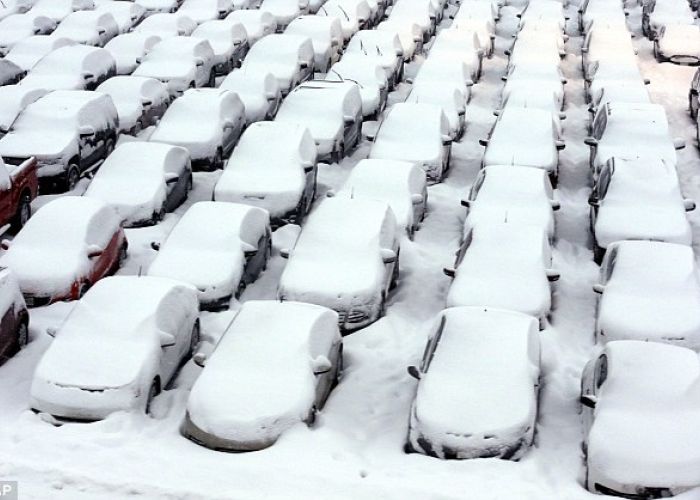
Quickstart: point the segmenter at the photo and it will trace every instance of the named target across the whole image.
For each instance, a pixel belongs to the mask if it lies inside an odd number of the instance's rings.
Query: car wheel
[[[15,231],[19,231],[26,223],[29,219],[31,215],[31,199],[29,195],[23,195],[19,203],[18,209],[14,219],[12,223],[12,226]]]
[[[19,326],[17,333],[17,343],[20,349],[24,348],[28,342],[28,325],[26,321],[22,321]]]
[[[210,73],[209,80],[208,79],[207,86],[210,87],[215,87],[215,73],[213,69],[212,70]]]
[[[112,153],[113,152],[115,148],[115,140],[112,138],[110,138],[106,140],[105,145],[105,157]]]
[[[199,320],[196,320],[194,324],[192,329],[190,342],[189,353],[191,357],[196,351],[196,349],[200,341],[200,327]]]
[[[217,151],[216,156],[213,163],[213,168],[216,169],[223,169],[224,165],[223,150],[222,148],[218,148]]]
[[[192,174],[190,174],[188,179],[186,191],[191,191],[193,188],[193,178]]]
[[[145,414],[151,414],[151,409],[153,401],[160,392],[160,385],[157,378],[153,380],[153,381],[149,389],[148,397],[146,402],[145,409]]]
[[[75,188],[78,183],[80,179],[80,171],[77,165],[71,164],[68,169],[65,178],[65,185],[66,191],[71,191]]]

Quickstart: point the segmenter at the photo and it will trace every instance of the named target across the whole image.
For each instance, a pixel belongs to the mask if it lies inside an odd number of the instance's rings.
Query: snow
[[[126,0],[97,0],[95,10],[99,12],[106,12],[112,14],[118,26],[120,33],[125,33],[131,30],[133,26],[142,20],[146,12],[144,7],[135,2]]]
[[[178,36],[189,36],[197,28],[197,23],[189,17],[183,14],[175,13],[156,13],[146,18],[135,28],[134,32],[139,33],[159,36],[162,39]]]
[[[85,74],[89,73],[98,77],[105,75],[115,67],[115,62],[111,55],[106,49],[77,44],[59,48],[49,53],[38,62],[21,82],[20,84],[37,88],[44,88],[48,90],[81,90],[85,88],[86,84]]]
[[[304,5],[308,5],[308,2],[299,0],[263,0],[259,8],[263,12],[267,12],[272,15],[277,25],[278,29],[283,29],[293,20],[303,13],[306,8]]]
[[[445,448],[460,458],[468,458],[507,455],[522,446],[512,458],[519,458],[526,450],[534,435],[537,410],[537,387],[540,368],[540,348],[535,318],[509,311],[479,307],[460,307],[446,310],[439,317],[444,323],[435,352],[419,381],[415,401],[411,409],[411,431],[408,438],[415,446],[419,437],[426,440],[439,455]]]
[[[20,113],[30,104],[34,102],[47,93],[45,89],[35,89],[19,85],[6,85],[0,87],[0,132],[6,132]]]
[[[280,89],[276,79],[272,73],[251,71],[250,73],[240,69],[230,72],[221,84],[219,88],[223,90],[229,90],[236,93],[244,105],[246,116],[246,120],[248,124],[264,120],[277,109],[278,103],[282,100]]]
[[[468,65],[469,73],[472,77],[473,81],[477,81],[481,63],[481,58],[480,51],[483,50],[480,44],[477,34],[473,32],[455,29],[447,29],[440,32],[436,37],[430,49],[431,58],[439,54],[447,60],[461,60]]]
[[[0,257],[0,266],[9,267],[16,275],[23,293],[41,296],[55,296],[68,292],[75,278],[86,275],[92,264],[88,256],[88,245],[105,245],[104,234],[111,236],[119,229],[119,220],[115,213],[101,201],[89,198],[70,196],[65,196],[52,201],[38,210],[13,240],[10,249]]]
[[[250,50],[243,62],[241,69],[249,73],[272,73],[277,80],[281,90],[284,94],[293,87],[300,77],[300,62],[305,62],[309,67],[313,67],[314,55],[313,46],[310,38],[295,35],[279,34],[272,34],[264,37],[255,44]]]
[[[17,43],[23,39],[33,35],[52,32],[56,27],[56,23],[51,19],[45,16],[37,15],[30,13],[24,14],[14,14],[0,20],[0,54],[5,54]]]
[[[462,93],[464,103],[468,102],[471,95],[471,86],[475,80],[476,74],[459,58],[453,58],[449,54],[439,53],[437,55],[428,59],[421,67],[413,83],[420,84],[427,82],[448,82],[459,88]],[[475,72],[477,68],[472,68]]]
[[[5,59],[14,63],[25,71],[29,71],[46,55],[52,51],[61,47],[76,44],[71,40],[64,37],[58,37],[54,35],[37,35],[26,38],[15,44],[10,52],[6,55]]]
[[[110,39],[119,34],[119,27],[112,13],[94,10],[92,11],[78,11],[71,14],[64,19],[59,25],[54,34],[58,36],[64,36],[73,40],[79,43],[98,46],[104,45],[104,41]]]
[[[269,229],[269,216],[266,211],[259,208],[234,203],[216,202],[197,202],[189,208],[169,235],[148,270],[148,275],[164,277],[183,281],[197,287],[200,302],[207,303],[230,297],[235,294],[243,274],[245,262],[244,250],[257,248],[258,241]]]
[[[378,24],[375,29],[381,31],[386,31],[397,34],[400,40],[405,60],[407,61],[413,58],[417,48],[416,42],[421,40],[422,34],[420,25],[399,19],[386,19]]]
[[[0,310],[6,312],[12,310],[15,314],[23,310],[26,310],[26,304],[23,296],[20,290],[18,280],[12,271],[8,269],[0,269]],[[6,171],[4,165],[1,169]]]
[[[342,28],[338,19],[314,15],[304,15],[297,18],[290,22],[285,31],[286,34],[302,36],[306,36],[311,39],[315,54],[315,70],[322,72],[327,72],[330,60],[338,59],[338,53],[341,51],[343,39]]]
[[[153,78],[121,75],[110,78],[98,86],[95,91],[105,93],[111,97],[117,110],[120,130],[129,131],[136,126],[144,111],[144,102],[151,102],[150,106],[157,107],[169,101],[168,89],[165,84]]]
[[[167,195],[166,174],[180,174],[188,169],[189,155],[185,149],[180,147],[148,142],[135,141],[120,144],[108,157],[97,172],[84,195],[93,198],[101,200],[114,209],[124,223],[129,225],[149,220],[163,208]]]
[[[264,36],[275,32],[276,28],[276,23],[271,13],[258,10],[236,10],[228,15],[225,20],[240,23],[244,25],[248,38],[248,42],[251,47]]]
[[[360,30],[352,36],[345,50],[346,54],[355,54],[368,56],[379,60],[387,73],[387,78],[393,78],[399,67],[398,63],[403,59],[403,48],[397,34],[388,31],[378,30]]]
[[[242,136],[214,190],[214,200],[235,202],[258,207],[267,210],[272,218],[279,218],[296,209],[303,193],[306,181],[305,167],[313,167],[316,163],[316,147],[310,133],[303,125],[275,121],[255,123],[249,126]],[[265,146],[274,143],[276,147],[270,148]]]
[[[225,64],[230,60],[236,47],[247,41],[247,35],[245,29],[241,23],[234,22],[223,20],[212,20],[200,24],[191,36],[207,40],[211,46],[214,54],[215,64]]]
[[[452,82],[418,80],[414,85],[410,93],[405,102],[434,104],[439,105],[449,122],[450,136],[454,139],[458,139],[465,127],[465,119],[466,105],[463,94],[461,89]]]
[[[340,342],[336,313],[323,307],[303,303],[267,301],[248,301],[239,311],[230,327],[223,336],[191,391],[187,403],[187,418],[199,429],[220,439],[232,442],[242,449],[269,445],[278,439],[280,435],[294,425],[307,418],[315,398],[315,378],[312,367],[313,354],[330,352],[332,345]]]
[[[664,27],[658,42],[659,48],[659,52],[666,57],[681,56],[692,56],[696,61],[700,61],[700,27],[694,24],[672,24]]]
[[[534,86],[538,86],[538,92],[544,92],[553,94],[556,98],[560,110],[563,106],[564,94],[564,84],[565,80],[559,68],[548,63],[538,64],[520,64],[512,66],[507,75],[507,81],[502,93],[503,98],[507,98],[512,92],[521,89],[530,89]]]
[[[186,15],[198,24],[217,19],[222,15],[228,14],[232,7],[231,0],[185,0],[176,11],[180,14]]]
[[[358,55],[346,54],[343,58],[332,66],[326,75],[326,80],[333,81],[342,81],[347,80],[357,82],[362,100],[363,116],[367,117],[379,112],[379,108],[382,99],[381,95],[387,89],[388,85],[387,77],[378,59],[374,59]]]
[[[62,21],[73,12],[79,10],[89,10],[94,8],[94,4],[93,0],[38,0],[31,9],[32,14],[40,14],[51,18],[58,22]]]

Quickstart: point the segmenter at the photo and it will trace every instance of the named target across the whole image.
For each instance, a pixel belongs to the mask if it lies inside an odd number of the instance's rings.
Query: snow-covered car
[[[661,30],[667,25],[680,24],[694,25],[695,19],[695,15],[691,9],[688,1],[678,0],[667,0],[660,2],[656,0],[647,0],[644,4],[642,11],[642,33],[648,38],[653,41],[659,36]]]
[[[35,35],[42,35],[49,34],[55,30],[56,26],[56,22],[47,16],[35,15],[31,13],[12,15],[0,20],[0,56],[6,55],[16,44],[25,39]]]
[[[540,365],[540,345],[536,318],[517,312],[484,307],[457,307],[442,311],[432,326],[421,363],[408,368],[409,374],[418,380],[415,400],[411,403],[406,451],[417,452],[444,459],[463,459],[493,457],[514,460],[520,459],[533,442],[538,411],[538,400]],[[496,358],[504,362],[494,364]],[[453,390],[455,382],[460,389]]]
[[[5,231],[10,228],[16,231],[21,230],[32,215],[32,203],[38,195],[37,163],[35,158],[29,158],[25,160],[12,163],[8,159],[7,163],[0,157],[0,198],[2,202],[0,206],[0,227]]]
[[[507,219],[510,223],[535,226],[544,230],[550,240],[554,240],[555,224],[553,211],[559,209],[560,203],[555,199],[551,184],[545,171],[537,168],[512,165],[490,165],[481,170],[474,181],[466,198],[460,203],[467,208],[465,230],[480,225],[500,223]]]
[[[52,332],[55,337],[36,367],[30,389],[30,407],[36,412],[49,415],[58,421],[93,421],[100,420],[115,412],[136,410],[148,413],[153,400],[168,384],[183,363],[189,358],[199,342],[199,326],[197,302],[194,289],[180,282],[152,277],[120,276],[108,278],[96,284],[78,303],[58,329]]]
[[[120,75],[129,75],[135,70],[148,52],[162,40],[158,35],[131,32],[116,36],[103,47],[112,55],[116,63],[116,73]]]
[[[221,19],[230,13],[233,9],[232,0],[184,0],[176,12],[182,15],[186,15],[198,24],[213,20]]]
[[[119,131],[126,134],[133,135],[150,126],[156,124],[165,111],[170,102],[170,96],[166,85],[153,78],[122,75],[110,78],[97,87],[96,91],[109,95],[112,99],[118,114]]]
[[[345,55],[356,54],[362,56],[367,56],[379,60],[386,73],[389,84],[391,89],[402,80],[404,71],[403,50],[400,40],[397,34],[387,31],[366,29],[359,31],[352,36],[345,50]]]
[[[312,78],[314,69],[314,52],[311,39],[307,37],[284,34],[272,34],[264,37],[253,46],[244,60],[241,68],[248,73],[272,73],[277,80],[283,96],[285,96],[297,85]]]
[[[247,34],[242,23],[233,22],[224,20],[214,20],[202,23],[192,34],[192,37],[205,39],[209,42],[214,54],[214,70],[216,75],[226,75],[240,65],[248,50]]]
[[[145,16],[149,17],[159,13],[175,13],[182,0],[133,0],[135,4],[145,8]]]
[[[382,31],[386,31],[397,34],[401,42],[404,55],[404,62],[410,62],[416,54],[422,50],[422,32],[419,25],[409,20],[398,18],[389,18],[379,23],[375,29]]]
[[[414,163],[396,160],[387,160],[365,159],[357,163],[336,196],[350,198],[370,199],[385,202],[390,206],[395,215],[397,225],[406,229],[407,235],[412,239],[415,232],[424,218],[427,210],[428,195],[426,177],[425,172]]]
[[[628,240],[614,242],[609,246],[608,255],[603,259],[598,281],[593,288],[595,292],[601,294],[598,305],[595,332],[597,341],[604,342],[619,340],[637,340],[672,343],[696,350],[700,348],[700,275],[692,248],[688,245],[654,241]]]
[[[594,239],[594,258],[599,264],[609,245],[620,240],[636,239],[660,241],[690,245],[692,241],[692,233],[690,224],[686,216],[686,211],[694,210],[696,203],[692,200],[683,198],[677,173],[674,167],[659,159],[645,158],[626,159],[613,157],[609,159],[600,171],[589,199],[591,227]]]
[[[384,315],[388,293],[397,284],[399,269],[400,234],[404,229],[397,226],[395,217],[390,207],[385,203],[373,200],[336,197],[325,200],[310,214],[293,250],[281,249],[281,255],[289,259],[280,279],[277,296],[279,300],[306,302],[326,306],[338,312],[341,331],[347,333],[369,325]]]
[[[111,208],[101,201],[81,196],[65,196],[53,200],[40,208],[27,222],[12,241],[3,240],[2,247],[5,252],[0,258],[0,266],[10,268],[16,276],[27,305],[31,307],[43,305],[58,301],[78,299],[93,285],[106,275],[114,273],[126,257],[128,244],[118,216]]]
[[[118,123],[117,111],[110,97],[104,94],[88,91],[54,91],[45,95],[26,107],[20,114],[11,127],[8,133],[0,139],[0,155],[16,164],[23,159],[35,156],[39,167],[38,174],[44,187],[51,187],[69,191],[75,187],[83,173],[94,170],[114,148],[117,139]]]
[[[22,111],[29,105],[45,95],[47,90],[16,85],[10,85],[0,86],[0,138],[9,131],[12,124]]]
[[[276,25],[276,29],[279,33],[283,32],[292,21],[298,17],[309,13],[309,0],[263,0],[259,8],[260,11],[270,13],[274,18]]]
[[[8,60],[0,58],[0,86],[16,84],[25,76],[25,71],[20,67],[16,64]]]
[[[447,295],[446,307],[469,306],[483,306],[499,308],[520,312],[538,318],[541,329],[545,327],[552,303],[552,292],[549,281],[556,281],[560,274],[552,268],[552,250],[545,230],[535,225],[508,222],[477,224],[467,229],[460,247],[456,254],[454,267],[444,269],[445,274],[454,278]]]
[[[606,75],[604,71],[594,77],[588,85],[589,111],[593,119],[599,107],[603,106],[607,103],[621,102],[634,103],[652,103],[647,88],[648,80],[641,79],[641,76],[631,74],[618,77],[614,75]]]
[[[255,72],[248,73],[242,69],[230,72],[221,84],[219,88],[223,90],[229,90],[236,93],[244,105],[247,125],[260,121],[272,119],[276,114],[282,99],[282,95],[277,80],[271,73]]]
[[[134,1],[114,0],[97,0],[95,3],[95,10],[98,12],[110,13],[114,18],[118,26],[120,34],[126,33],[132,30],[134,26],[141,22],[145,16],[146,12],[145,8]]]
[[[268,211],[273,226],[281,225],[287,222],[300,223],[311,208],[316,193],[317,159],[316,145],[309,131],[301,125],[274,121],[255,123],[249,126],[243,134],[224,171],[214,188],[213,199],[217,201],[235,202],[259,207]],[[275,144],[274,149],[266,146],[270,144]]]
[[[24,13],[31,9],[31,8],[35,2],[34,0],[4,0],[0,5],[0,20],[5,18],[11,15]]]
[[[54,32],[54,35],[68,38],[78,43],[94,46],[103,46],[111,39],[118,35],[120,31],[115,18],[111,13],[94,10],[87,10],[83,11],[76,11],[65,18],[58,26]]]
[[[84,10],[92,10],[95,6],[93,0],[37,0],[30,12],[35,15],[41,15],[49,17],[59,23],[75,11]]]
[[[9,359],[26,345],[29,339],[29,317],[26,305],[17,281],[12,272],[3,268],[0,272],[0,316],[2,320],[0,324],[0,364]]]
[[[282,103],[275,118],[277,122],[297,124],[308,128],[316,144],[319,161],[327,161],[340,162],[345,155],[360,143],[362,128],[362,103],[358,85],[350,81],[336,82],[321,80],[313,80],[301,84],[292,90]]]
[[[156,224],[164,218],[166,212],[172,212],[185,201],[192,186],[192,175],[189,154],[183,147],[140,141],[132,141],[121,143],[105,161],[92,180],[84,195],[104,202],[115,210],[125,227],[138,227]]]
[[[340,20],[342,30],[345,42],[349,41],[352,36],[366,26],[371,17],[371,9],[367,0],[327,0],[318,10],[317,15],[322,16],[334,17]]]
[[[418,26],[419,33],[413,32],[417,35],[414,39],[420,47],[428,41],[434,32],[434,27],[432,19],[430,18],[429,7],[418,8],[409,2],[396,1],[392,7],[388,19],[390,23],[400,24],[404,26]]]
[[[434,104],[416,103],[397,103],[390,108],[381,121],[376,132],[368,137],[373,143],[368,158],[377,159],[388,159],[410,161],[419,165],[425,170],[428,181],[433,183],[441,181],[449,168],[452,139],[450,135],[449,122],[440,106]]]
[[[604,90],[615,85],[647,85],[651,81],[642,77],[638,66],[636,60],[626,61],[616,61],[602,60],[595,63],[590,70],[589,75],[584,81],[587,100],[592,104],[598,105]],[[631,90],[629,94],[618,99],[623,102],[640,102],[645,103],[650,102],[648,98],[638,97],[639,101],[633,100],[634,95]],[[639,95],[639,91],[635,94]]]
[[[187,88],[214,87],[215,69],[214,71],[215,59],[213,49],[207,40],[189,36],[176,36],[162,40],[151,49],[142,60],[138,67],[133,72],[134,76],[155,78],[166,84],[171,95],[176,96],[181,95]]]
[[[631,34],[628,32],[626,27],[619,27],[609,28],[601,27],[591,30],[586,36],[581,50],[583,54],[582,63],[583,72],[585,77],[591,77],[592,70],[596,64],[602,61],[607,61],[619,64],[636,64],[636,50],[632,42]]]
[[[533,64],[512,65],[504,76],[506,83],[502,91],[502,99],[507,99],[510,94],[515,91],[521,89],[529,90],[535,88],[540,92],[546,92],[554,95],[559,105],[559,109],[562,109],[564,105],[564,86],[567,81],[563,76],[559,68],[548,63],[538,64]]]
[[[27,74],[21,81],[22,85],[51,90],[94,90],[100,83],[116,74],[116,62],[106,49],[76,44],[59,48],[51,52],[41,59]]]
[[[388,95],[388,81],[384,70],[379,60],[350,54],[346,54],[343,58],[331,67],[324,79],[331,81],[349,81],[358,83],[362,104],[363,119],[377,119],[386,106]]]
[[[271,251],[271,235],[268,212],[260,208],[236,203],[205,201],[195,203],[184,214],[162,244],[154,243],[154,248],[158,248],[158,253],[148,269],[148,275],[170,278],[190,284],[196,288],[201,308],[212,310],[228,308],[230,300],[239,297],[247,285],[252,284],[266,267]]]
[[[229,156],[241,135],[246,123],[244,105],[235,93],[227,90],[213,89],[189,89],[171,104],[151,135],[150,141],[182,146],[190,152],[193,168],[212,169],[223,168],[224,158]],[[194,119],[198,125],[195,129],[192,125]]]
[[[261,301],[255,300],[244,304],[210,356],[204,359],[195,357],[205,366],[189,394],[182,434],[197,443],[212,449],[226,451],[253,451],[272,446],[285,431],[301,422],[311,425],[337,383],[342,370],[342,343],[336,313],[323,306],[293,302]]]
[[[447,81],[442,82],[437,81],[420,81],[414,84],[405,102],[410,103],[424,103],[437,105],[441,108],[449,123],[449,134],[453,141],[458,141],[462,136],[466,128],[466,104],[461,88],[457,87],[453,82]]]
[[[297,18],[292,21],[284,31],[288,34],[307,37],[311,39],[314,51],[314,68],[316,72],[323,73],[327,73],[330,67],[340,59],[340,55],[343,49],[343,35],[340,22],[337,18],[312,15],[305,15]]]
[[[561,111],[561,103],[556,92],[546,86],[540,87],[535,81],[529,84],[520,86],[511,90],[508,94],[502,93],[501,98],[501,107],[493,112],[497,116],[507,107],[532,108],[542,110],[551,114],[554,118],[561,132],[561,122],[566,119],[566,113]],[[637,94],[632,94],[632,99],[633,97]]]
[[[559,150],[564,149],[564,143],[560,136],[560,126],[552,113],[541,109],[507,106],[500,113],[487,139],[478,141],[486,148],[482,161],[482,166],[497,165],[515,165],[535,167],[543,169],[549,174],[552,185],[556,186],[558,176]]]
[[[66,38],[53,35],[37,35],[26,38],[15,44],[3,60],[14,63],[27,73],[45,56],[56,49],[76,43]]]
[[[421,66],[415,78],[413,83],[420,84],[431,82],[450,83],[460,89],[465,103],[469,101],[471,97],[471,90],[474,80],[469,67],[463,61],[458,58],[452,58],[447,55],[436,54],[435,56],[428,57]]]
[[[659,34],[654,41],[654,54],[658,62],[671,62],[675,64],[693,66],[700,65],[700,27],[694,24],[671,24],[662,27]]]
[[[443,29],[435,38],[430,49],[430,58],[438,55],[445,60],[462,60],[468,67],[473,82],[477,82],[481,75],[484,50],[480,44],[478,36],[475,32],[456,29]]]
[[[664,107],[658,104],[611,102],[599,107],[592,123],[591,136],[586,138],[584,142],[590,147],[590,164],[595,179],[604,164],[612,157],[627,158],[660,158],[670,167],[675,168],[677,161],[676,149],[685,148],[685,141],[680,138],[672,139],[666,114]]]
[[[190,36],[197,26],[197,23],[187,16],[177,13],[157,13],[148,17],[135,27],[134,32],[137,33],[160,36],[161,40],[176,36]]]
[[[225,19],[226,21],[239,23],[243,24],[247,34],[248,45],[251,47],[262,38],[276,32],[276,23],[273,16],[268,12],[261,11],[257,10],[236,10],[230,14]]]
[[[697,353],[687,348],[650,342],[630,341],[609,342],[600,354],[586,365],[581,379],[581,395],[585,460],[585,486],[590,491],[601,494],[641,498],[670,497],[700,485],[700,433],[694,424],[700,405],[700,397],[697,388],[700,371]]]

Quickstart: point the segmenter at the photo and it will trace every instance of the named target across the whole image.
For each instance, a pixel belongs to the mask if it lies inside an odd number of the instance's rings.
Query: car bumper
[[[192,422],[192,421],[187,413],[181,427],[181,434],[188,439],[204,447],[219,451],[236,452],[258,451],[272,446],[276,441],[278,437],[261,440],[257,439],[245,440],[234,440],[220,437],[204,431]]]
[[[36,412],[49,414],[58,420],[73,421],[95,421],[100,420],[117,411],[128,411],[137,407],[141,396],[137,391],[133,391],[129,387],[98,390],[85,390],[75,387],[64,387],[54,386],[49,388],[45,387],[40,393],[32,394],[30,406]]]

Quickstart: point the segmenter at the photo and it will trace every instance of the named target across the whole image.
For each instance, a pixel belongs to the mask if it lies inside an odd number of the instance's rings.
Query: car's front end
[[[272,446],[278,439],[280,433],[272,433],[268,432],[260,434],[259,432],[252,431],[249,437],[245,436],[245,432],[241,425],[237,430],[236,437],[226,436],[224,430],[220,433],[213,431],[205,431],[193,421],[189,411],[187,411],[181,429],[181,434],[188,439],[204,447],[219,451],[236,452],[258,451]]]

